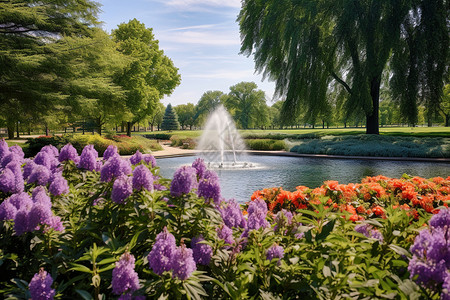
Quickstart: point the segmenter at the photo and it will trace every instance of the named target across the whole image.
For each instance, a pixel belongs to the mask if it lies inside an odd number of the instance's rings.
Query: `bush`
[[[286,146],[285,147],[285,142],[282,140],[262,139],[245,139],[246,145],[247,143],[247,148],[253,150],[273,150],[271,151],[278,150],[285,150]]]
[[[173,134],[165,133],[154,133],[152,134],[147,134],[143,135],[144,137],[149,139],[164,140],[170,140]]]
[[[170,138],[171,142],[171,146],[176,147],[181,147],[184,149],[195,149],[197,145],[197,144],[196,140],[185,136],[174,135]]]
[[[63,145],[67,144],[68,140],[67,137],[55,136],[38,136],[40,137],[29,139],[27,141],[28,147],[24,148],[25,157],[33,157],[39,152],[41,148],[47,145],[52,145],[60,149]]]

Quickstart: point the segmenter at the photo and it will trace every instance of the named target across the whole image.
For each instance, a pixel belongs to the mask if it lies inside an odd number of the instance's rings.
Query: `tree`
[[[264,112],[264,106],[266,106],[265,93],[261,90],[257,90],[257,85],[253,82],[241,82],[231,87],[225,105],[242,128],[246,129],[257,126],[258,121],[264,124],[266,120],[260,119],[265,115],[268,119],[267,113]]]
[[[169,130],[167,131],[178,130],[180,127],[180,125],[176,111],[172,107],[169,103],[165,111],[165,112],[161,126],[162,130]]]
[[[165,109],[164,105],[160,102],[159,102],[156,107],[155,109],[149,117],[149,123],[151,127],[151,131],[155,130],[154,129],[154,126],[157,125],[159,130],[160,125],[162,122],[165,110]]]
[[[53,1],[46,0],[42,1],[2,1],[0,13],[0,82],[0,113],[6,120],[9,138],[13,137],[14,126],[18,120],[18,115],[26,114],[38,116],[50,111],[66,96],[59,94],[60,78],[66,66],[59,64],[57,69],[52,63],[52,58],[58,53],[71,50],[64,43],[66,37],[75,35],[80,36],[89,36],[92,31],[92,26],[98,24],[97,17],[98,5],[95,1],[83,0],[71,0]]]
[[[123,71],[117,74],[115,82],[121,86],[126,91],[125,98],[125,103],[131,115],[127,123],[127,135],[131,137],[131,128],[133,124],[152,114],[158,102],[166,95],[170,95],[180,82],[180,76],[177,69],[169,58],[165,56],[163,51],[159,49],[158,41],[155,39],[151,28],[147,28],[137,20],[133,19],[126,23],[122,23],[118,27],[112,34],[120,52],[129,58],[129,64]]]
[[[228,96],[221,91],[215,90],[217,91],[208,91],[203,94],[198,102],[196,106],[196,113],[194,119],[198,124],[203,124],[206,122],[206,118],[221,104],[224,104],[226,97]]]
[[[440,111],[443,115],[445,119],[445,126],[448,127],[450,126],[450,84],[446,84],[444,88],[443,96],[443,100],[439,109],[440,109]]]
[[[191,103],[186,103],[188,104],[182,104],[175,107],[175,110],[178,116],[178,119],[182,128],[184,128],[188,126],[190,127],[190,130],[192,130],[192,126],[196,123],[195,116],[196,111],[195,110],[195,105]]]
[[[281,96],[287,97],[283,107],[283,115],[288,119],[294,119],[302,107],[306,107],[311,114],[316,114],[328,105],[326,97],[327,91],[333,83],[339,83],[349,96],[345,98],[344,108],[348,118],[355,112],[363,111],[366,118],[366,133],[379,134],[379,99],[382,74],[393,52],[402,48],[397,45],[406,38],[402,30],[409,15],[416,12],[432,18],[434,26],[441,32],[447,28],[445,18],[437,17],[438,12],[427,14],[420,10],[420,6],[424,7],[433,2],[438,2],[444,14],[448,15],[448,8],[443,7],[444,0],[388,1],[371,0],[367,1],[336,1],[332,0],[306,1],[272,0],[267,1],[243,0],[239,20],[242,39],[241,52],[247,55],[255,55],[256,69],[276,82],[276,92]],[[423,73],[424,81],[437,83],[442,80],[448,60],[448,50],[440,61],[433,55],[429,57],[432,71]],[[448,34],[446,38],[434,39],[434,43],[439,43],[438,49],[448,48]],[[423,35],[417,42],[430,41],[429,45],[433,45],[431,36]],[[418,29],[430,26],[423,23],[413,23]],[[392,68],[398,67],[393,63]]]

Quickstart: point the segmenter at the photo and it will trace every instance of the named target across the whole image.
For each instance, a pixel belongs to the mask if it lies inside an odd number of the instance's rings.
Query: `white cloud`
[[[200,25],[184,27],[174,28],[165,30],[162,32],[180,31],[196,29],[207,29],[212,28],[217,26],[219,24],[203,24],[205,25]]]
[[[242,70],[238,71],[232,70],[221,70],[211,73],[195,74],[191,74],[184,76],[187,78],[209,79],[215,79],[234,80],[238,80],[253,79],[254,74],[253,70]]]

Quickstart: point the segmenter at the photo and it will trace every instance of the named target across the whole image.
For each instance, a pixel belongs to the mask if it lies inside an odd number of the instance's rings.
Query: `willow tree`
[[[35,1],[15,1],[1,1],[0,21],[0,115],[6,119],[9,137],[13,137],[13,129],[16,122],[20,120],[20,116],[27,115],[42,115],[54,109],[64,97],[59,92],[59,72],[65,67],[60,64],[58,69],[48,62],[55,56],[55,50],[59,53],[70,50],[64,46],[49,48],[50,45],[61,44],[65,37],[74,35],[79,36],[89,36],[92,27],[98,24],[97,17],[98,6],[96,2],[87,0]]]
[[[242,43],[241,52],[247,55],[255,55],[256,69],[270,79],[276,82],[276,93],[286,99],[283,106],[283,114],[286,119],[293,119],[304,108],[313,120],[328,104],[326,95],[331,86],[338,83],[347,94],[344,109],[348,117],[359,111],[364,112],[366,119],[366,133],[379,134],[379,109],[380,87],[383,71],[402,38],[401,29],[408,15],[426,0],[394,1],[370,0],[366,1],[350,0],[339,1],[333,0],[321,0],[315,1],[301,0],[297,1],[287,0],[242,0],[242,9],[238,17],[240,25]],[[442,80],[442,75],[437,72],[432,74],[438,80]],[[437,26],[445,27],[446,23],[438,20]],[[445,0],[437,0],[445,4]]]
[[[131,128],[133,124],[151,115],[157,104],[165,95],[170,95],[180,82],[180,76],[177,69],[172,62],[159,47],[159,42],[155,39],[151,28],[146,28],[144,24],[135,19],[125,23],[120,24],[117,29],[112,32],[114,39],[117,43],[118,50],[129,59],[129,63],[122,71],[117,74],[115,82],[125,90],[125,104],[131,115],[127,122],[127,135],[131,137]]]

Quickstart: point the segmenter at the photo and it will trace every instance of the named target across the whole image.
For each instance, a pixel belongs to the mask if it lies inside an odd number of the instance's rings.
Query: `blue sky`
[[[253,57],[240,56],[240,38],[239,27],[236,21],[237,16],[240,10],[240,0],[134,0],[130,1],[116,0],[99,0],[102,6],[99,17],[104,23],[103,28],[109,33],[121,23],[125,23],[134,18],[145,24],[147,28],[152,28],[156,38],[160,43],[160,47],[168,57],[172,59],[182,78],[181,84],[177,87],[172,95],[162,99],[164,105],[170,104],[177,105],[190,102],[196,104],[203,93],[209,90],[219,90],[225,93],[229,93],[229,87],[243,81],[254,81],[260,89],[266,92],[267,104],[272,105],[272,98],[274,90],[274,82],[262,81],[262,75],[255,75]]]

